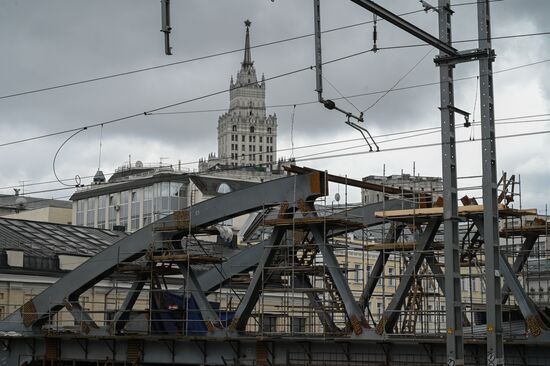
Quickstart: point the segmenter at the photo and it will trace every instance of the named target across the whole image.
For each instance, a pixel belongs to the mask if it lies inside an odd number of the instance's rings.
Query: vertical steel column
[[[446,323],[447,331],[447,365],[464,365],[464,350],[462,324],[462,308],[460,278],[458,220],[457,177],[455,134],[454,97],[453,73],[454,64],[441,64],[440,68],[441,128],[442,150],[442,166],[444,209],[443,213],[444,227],[445,282]],[[451,23],[452,11],[450,7],[450,0],[438,0],[439,12],[439,40],[451,45],[452,39]],[[448,56],[444,52],[440,52],[440,56]]]
[[[318,101],[321,102],[323,101],[322,92],[323,94],[322,73],[322,62],[321,39],[320,11],[320,0],[313,0],[314,8],[314,24],[315,46],[315,51],[316,73],[316,90],[318,94]]]
[[[499,265],[499,245],[498,224],[496,158],[494,112],[493,75],[492,67],[493,59],[492,54],[489,0],[478,1],[478,28],[479,48],[488,52],[488,56],[480,58],[479,64],[480,80],[480,102],[482,145],[482,181],[483,189],[484,221],[485,269],[486,273],[487,305],[487,365],[504,365],[504,352],[503,347],[502,322],[501,283]]]

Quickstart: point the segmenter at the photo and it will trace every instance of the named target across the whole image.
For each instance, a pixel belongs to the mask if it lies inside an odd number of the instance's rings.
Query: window
[[[263,161],[263,156],[261,155],[259,155],[259,161]]]
[[[237,131],[237,126],[235,125],[232,126],[232,131],[235,132]]]
[[[242,151],[245,151],[245,145],[242,145]]]
[[[263,141],[263,137],[261,136],[259,136],[259,142],[262,143]]]
[[[381,302],[377,302],[377,310],[376,315],[377,315],[381,316],[383,313],[383,307]]]
[[[85,210],[84,208],[85,204],[85,200],[78,200],[76,203],[77,212],[76,215],[76,225],[84,225],[84,214]]]
[[[245,142],[245,135],[242,135],[242,142]]]
[[[263,151],[263,147],[261,144],[259,147],[259,151],[262,152]]]
[[[265,333],[273,333],[277,331],[277,316],[273,315],[271,315],[265,314],[263,318],[261,324],[261,331]]]
[[[129,209],[130,191],[124,191],[120,193],[119,218],[119,225],[124,226],[128,230]]]
[[[388,268],[388,286],[395,286],[395,277],[394,279],[395,272],[394,268],[390,268],[392,267]]]
[[[269,127],[268,126],[267,131],[268,133],[272,133],[272,129]]]
[[[359,264],[355,264],[354,268],[354,272],[353,276],[354,280],[354,283],[358,284],[360,281],[362,276],[361,275],[361,267]]]
[[[252,136],[249,136],[249,142],[252,142]]]
[[[107,205],[108,197],[107,195],[101,195],[103,196],[99,196],[98,203],[98,210],[97,227],[100,228],[104,229],[106,224],[106,209]]]
[[[254,127],[252,125],[250,128],[250,133],[254,133],[255,131]]]
[[[131,217],[129,230],[136,230],[140,228],[140,207],[139,196],[138,191],[132,191],[131,196]]]
[[[117,214],[120,207],[119,205],[120,195],[119,193],[114,193],[109,196],[109,201],[108,222],[108,229],[113,229],[113,226],[115,226],[117,222]]]
[[[95,223],[95,211],[97,199],[97,197],[92,197],[94,198],[89,198],[87,201],[87,209],[86,226],[93,227],[94,227]]]
[[[144,187],[143,192],[143,226],[145,226],[151,223],[152,222],[153,204],[153,187],[151,186],[147,186],[149,187]]]
[[[290,319],[291,332],[294,333],[305,333],[306,317],[292,316]]]

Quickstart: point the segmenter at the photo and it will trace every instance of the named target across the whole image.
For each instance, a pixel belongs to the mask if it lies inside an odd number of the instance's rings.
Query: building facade
[[[408,174],[398,174],[400,175],[381,176],[371,175],[363,178],[362,181],[388,187],[402,189],[406,191],[412,191],[420,193],[429,193],[433,195],[441,194],[443,186],[442,177],[417,176]],[[384,200],[384,194],[387,198],[393,196],[386,193],[366,189],[362,189],[362,202],[365,204],[381,202]]]
[[[156,166],[144,167],[143,163],[138,161],[134,164],[130,164],[117,168],[114,175],[106,182],[97,183],[80,189],[69,198],[73,201],[73,222],[77,225],[107,229],[116,229],[129,232],[135,231],[163,217],[214,196],[241,189],[260,182],[262,177],[248,176],[244,179],[238,179],[226,176],[195,174],[177,167],[169,166]]]
[[[231,76],[230,87],[230,99],[229,110],[218,118],[218,156],[210,155],[207,161],[203,161],[200,170],[204,170],[213,166],[218,165],[234,167],[255,165],[267,167],[269,171],[277,162],[277,118],[275,114],[267,116],[265,101],[266,89],[265,78],[262,74],[261,82],[258,79],[251,56],[250,45],[250,29],[251,21],[245,21],[246,28],[244,57],[235,79]]]

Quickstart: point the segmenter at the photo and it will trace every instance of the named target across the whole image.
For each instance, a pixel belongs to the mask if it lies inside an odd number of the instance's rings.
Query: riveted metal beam
[[[353,2],[401,29],[438,49],[446,54],[454,56],[460,56],[459,52],[453,47],[448,44],[448,43],[437,38],[400,17],[374,2],[369,0],[350,0]]]
[[[378,324],[376,330],[378,334],[387,333],[392,333],[400,315],[399,311],[402,307],[413,283],[414,278],[420,267],[428,249],[432,243],[434,238],[441,223],[441,218],[437,217],[431,219],[419,238],[414,252],[408,264],[403,273],[399,284],[389,304],[385,310],[381,320]]]

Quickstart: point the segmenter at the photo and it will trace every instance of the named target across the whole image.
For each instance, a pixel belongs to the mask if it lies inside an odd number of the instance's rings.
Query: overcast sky
[[[252,45],[313,33],[312,0],[172,0],[172,56],[166,56],[160,26],[160,4],[158,0],[45,0],[3,0],[0,4],[0,97],[12,94],[175,62],[244,47],[244,19],[250,19]],[[90,83],[31,94],[0,99],[0,144],[132,115],[227,89],[231,75],[237,74],[243,52],[235,53]],[[314,103],[296,106],[293,136],[295,150],[282,152],[278,156],[295,156],[301,164],[356,178],[382,173],[385,164],[387,174],[412,173],[414,163],[416,174],[441,176],[440,146],[392,151],[392,148],[439,142],[439,132],[395,141],[384,142],[404,135],[376,138],[382,152],[312,160],[303,157],[323,152],[327,155],[369,151],[362,141],[336,142],[362,137],[344,124],[344,116]],[[194,162],[217,150],[216,130],[219,112],[143,115],[103,127],[101,169],[108,174],[131,157],[133,161],[176,163]],[[496,119],[550,113],[550,61],[511,70],[507,69],[550,59],[550,35],[494,40],[496,54],[495,73]],[[438,70],[432,61],[437,52],[428,46],[370,52],[325,66],[325,77],[336,89],[325,83],[326,98],[348,96],[387,90],[419,63],[399,84],[399,88],[438,81]],[[550,200],[550,135],[538,135],[497,140],[498,171],[521,175],[523,206],[543,208]],[[439,86],[433,85],[391,92],[365,113],[367,127],[376,136],[439,126]],[[70,133],[0,148],[0,188],[26,183],[26,193],[58,188],[61,184],[28,185],[53,180],[52,161],[55,153]],[[550,5],[548,0],[506,0],[491,3],[494,37],[550,31],[547,21]],[[251,50],[257,72],[268,78],[314,64],[313,37],[308,37]],[[99,164],[100,128],[91,128],[70,140],[60,152],[55,166],[61,178],[93,175]],[[314,72],[309,70],[267,82],[267,106],[308,102],[316,100]],[[323,34],[323,57],[326,61],[372,48],[372,24],[368,24]],[[348,0],[323,0],[322,5],[322,29],[330,29],[372,20],[372,15]],[[456,83],[455,106],[472,113],[475,104],[478,64],[459,64],[455,70]],[[476,5],[454,6],[453,35],[455,41],[477,38]],[[476,141],[457,145],[459,176],[481,175],[480,143]],[[378,22],[378,48],[422,43],[383,21]],[[227,109],[229,100],[227,92],[216,96],[162,110],[176,112]],[[291,147],[291,107],[268,107],[268,113],[277,113],[279,124],[278,148]],[[538,122],[497,125],[497,135],[550,130],[549,116],[541,116]],[[437,13],[416,12],[405,18],[432,34],[437,31]],[[372,105],[382,94],[373,94],[349,99],[354,106],[341,99],[338,106],[355,113]],[[398,14],[421,9],[418,0],[381,0],[377,2]],[[479,127],[465,129],[457,116],[457,140],[479,139]],[[45,197],[69,197],[71,189],[32,194]],[[460,180],[461,187],[479,186],[480,179]],[[476,48],[476,42],[455,44],[458,49]],[[298,147],[330,142],[322,147],[303,149]],[[474,120],[479,121],[479,101]],[[13,193],[10,187],[0,193]],[[197,164],[185,165],[194,170]]]

